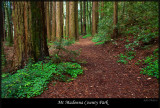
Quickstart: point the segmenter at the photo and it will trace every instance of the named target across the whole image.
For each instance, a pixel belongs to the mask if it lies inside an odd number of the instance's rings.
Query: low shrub
[[[30,63],[23,69],[17,70],[17,72],[15,74],[11,75],[6,74],[2,74],[2,83],[1,88],[2,94],[2,98],[28,98],[33,97],[39,95],[46,89],[47,89],[47,84],[53,79],[63,81],[69,81],[73,80],[78,77],[76,76],[83,73],[83,71],[80,65],[76,63],[66,62],[67,63],[63,62],[58,64],[53,64],[52,61],[46,62],[48,63],[42,63],[44,62],[40,61],[34,64]]]

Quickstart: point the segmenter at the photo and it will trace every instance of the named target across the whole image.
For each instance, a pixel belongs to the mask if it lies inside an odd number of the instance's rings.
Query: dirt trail
[[[37,98],[158,98],[158,93],[159,89],[158,84],[158,80],[154,78],[151,78],[151,79],[147,76],[140,74],[140,69],[135,64],[134,66],[134,61],[129,63],[125,65],[120,63],[117,63],[117,58],[113,57],[123,51],[122,45],[114,45],[110,43],[103,45],[93,45],[96,43],[94,43],[88,38],[86,39],[81,39],[73,45],[68,47],[68,49],[77,50],[81,48],[82,48],[82,50],[81,54],[78,58],[78,59],[82,59],[87,61],[87,64],[85,64],[81,65],[85,68],[83,75],[79,75],[77,79],[73,81],[68,83],[64,82],[58,82],[54,85],[54,81],[52,81],[49,85],[48,90],[44,91],[40,96],[34,97]],[[135,58],[136,59],[139,57]]]

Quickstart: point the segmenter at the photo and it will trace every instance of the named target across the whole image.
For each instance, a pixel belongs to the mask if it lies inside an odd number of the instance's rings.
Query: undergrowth
[[[47,85],[52,79],[62,81],[71,81],[78,77],[76,76],[83,73],[83,71],[81,67],[78,63],[66,62],[67,63],[63,62],[58,64],[54,64],[50,59],[50,61],[43,63],[43,61],[40,61],[34,64],[31,63],[27,65],[24,69],[17,70],[17,72],[16,73],[12,75],[8,74],[2,74],[2,83],[1,87],[2,93],[2,98],[28,98],[40,95],[46,88],[47,90]]]
[[[83,38],[87,38],[93,36],[90,34],[88,34],[82,37]]]
[[[153,51],[153,55],[147,56],[145,59],[139,60],[134,64],[138,65],[142,64],[146,66],[142,68],[140,72],[142,74],[144,74],[152,77],[156,77],[158,80],[159,76],[158,61],[158,48]]]
[[[40,95],[46,88],[47,90],[47,85],[52,79],[60,81],[68,82],[73,80],[76,79],[79,74],[83,74],[83,71],[80,65],[80,64],[73,62],[74,60],[75,62],[75,57],[80,54],[78,51],[67,50],[64,46],[68,46],[74,43],[74,41],[61,40],[60,42],[58,42],[56,41],[52,43],[57,51],[56,50],[55,54],[50,57],[46,57],[43,61],[36,62],[36,63],[31,59],[29,59],[29,61],[28,65],[25,66],[24,69],[17,70],[17,72],[11,75],[10,73],[2,74],[2,83],[1,87],[2,93],[2,98],[28,98]],[[63,52],[63,51],[72,56],[70,58],[72,62],[64,62],[65,61],[60,53]]]

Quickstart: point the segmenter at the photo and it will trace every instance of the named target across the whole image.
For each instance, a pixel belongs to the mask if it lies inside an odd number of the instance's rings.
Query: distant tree
[[[63,26],[62,20],[62,16],[63,18],[62,13],[63,9],[62,11],[62,5],[64,5],[60,2],[62,1],[56,1],[56,40],[59,41],[62,39],[63,31],[63,27],[62,24]]]
[[[92,8],[92,36],[94,36],[98,31],[98,16],[99,18],[98,11],[98,2],[97,1],[93,1]]]
[[[113,37],[111,38],[116,38],[118,35],[118,29],[117,25],[118,21],[118,2],[114,2],[114,11],[113,24],[114,28],[113,29]]]
[[[45,3],[46,13],[45,11],[46,15],[46,19],[47,29],[47,37],[48,41],[51,41],[50,30],[50,19],[49,15],[50,17],[49,12],[49,1],[46,1]]]
[[[71,39],[75,39],[76,33],[76,28],[75,21],[76,23],[76,19],[75,15],[76,17],[75,12],[75,2],[74,1],[70,1],[69,4],[69,38]]]
[[[66,35],[68,39],[69,33],[69,1],[66,1]]]
[[[56,39],[56,2],[54,0],[52,4],[53,5],[52,8],[52,34],[51,41],[55,41]]]
[[[92,29],[92,17],[91,19],[92,15],[92,2],[90,2],[90,6],[89,15],[90,27],[90,34],[92,31],[91,32]]]
[[[79,36],[78,29],[78,2],[72,1],[71,1],[69,3],[69,38],[72,40],[78,40],[78,34]]]
[[[11,3],[7,1],[3,2],[4,3],[3,7],[4,5],[5,14],[5,18],[4,16],[5,20],[5,23],[3,24],[7,25],[5,27],[6,33],[5,31],[6,35],[6,39],[10,47],[11,45],[12,47],[13,42],[13,38],[12,27],[11,12]]]
[[[80,32],[81,36],[83,33],[83,29],[82,24],[83,26],[82,17],[82,12],[83,14],[82,5],[82,1],[80,1],[80,20],[81,24],[80,22],[81,26],[81,34]]]
[[[76,28],[76,33],[75,40],[78,40],[79,38],[79,31],[78,18],[78,2],[76,0],[75,5],[75,20],[76,18],[75,23],[75,28],[76,26],[75,30]]]
[[[86,33],[86,3],[87,2],[83,1],[83,35],[87,34]]]

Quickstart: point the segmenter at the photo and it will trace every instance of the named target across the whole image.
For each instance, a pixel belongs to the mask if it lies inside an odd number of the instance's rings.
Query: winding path
[[[151,78],[147,76],[140,74],[140,69],[135,65],[132,62],[125,65],[120,63],[115,62],[117,61],[116,55],[123,51],[121,47],[111,44],[113,43],[108,43],[104,45],[94,45],[95,43],[90,40],[90,38],[85,39],[81,39],[73,45],[68,47],[68,49],[77,50],[81,48],[82,48],[82,50],[81,55],[77,58],[87,61],[87,64],[83,64],[82,66],[84,69],[84,74],[79,76],[78,77],[77,79],[73,81],[68,83],[66,82],[56,82],[55,86],[53,81],[47,86],[49,86],[47,91],[46,89],[40,96],[34,97],[37,98],[158,98],[158,80],[154,78]]]

